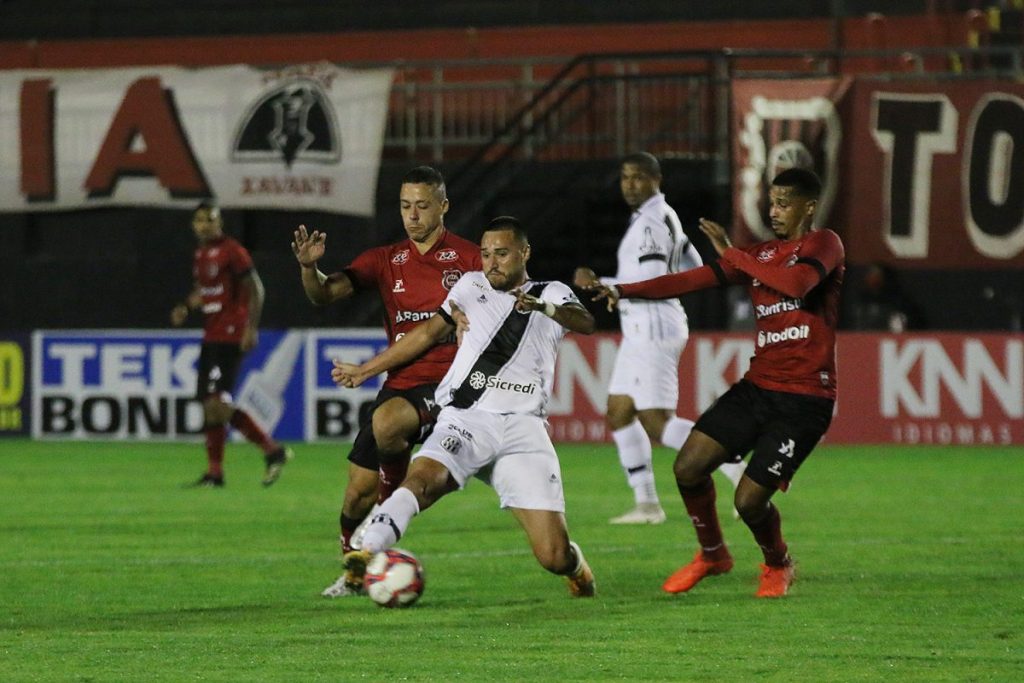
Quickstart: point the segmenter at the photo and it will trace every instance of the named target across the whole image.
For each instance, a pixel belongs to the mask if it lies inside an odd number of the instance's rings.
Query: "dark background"
[[[713,0],[645,0],[637,3],[612,0],[436,0],[430,3],[398,0],[371,3],[353,0],[206,0],[198,2],[179,0],[0,0],[0,40],[178,36],[215,36],[229,34],[303,33],[433,28],[474,26],[479,27],[672,21],[740,20],[786,18],[814,18],[864,14],[875,10],[892,15],[924,13],[929,4],[926,0],[778,0],[749,2]],[[941,6],[972,6],[970,1],[937,0]]]
[[[58,0],[54,1],[0,0],[0,41],[166,36],[196,36],[403,29],[707,20],[796,19],[862,15],[867,12],[922,13],[931,5],[947,11],[981,4],[946,0],[719,2],[681,0],[635,3],[601,0],[555,2],[441,1],[430,3],[400,1],[376,3],[370,13],[365,2],[291,0],[176,2],[168,0]],[[189,290],[193,239],[189,211],[124,208],[68,212],[0,213],[0,266],[4,275],[0,299],[0,329],[165,327],[170,307]],[[513,214],[526,221],[535,248],[530,270],[534,277],[570,280],[574,266],[587,264],[603,275],[614,272],[616,247],[629,214],[617,186],[618,160],[609,158],[567,162],[523,162],[513,182],[486,206],[486,215]],[[268,292],[263,322],[265,327],[377,325],[381,308],[372,293],[322,310],[307,304],[288,244],[299,222],[329,232],[328,253],[321,267],[328,272],[341,268],[363,249],[404,237],[397,209],[398,183],[414,162],[384,160],[378,184],[376,218],[369,220],[334,214],[273,211],[225,211],[226,229],[250,249]],[[891,272],[888,285],[915,308],[917,327],[964,330],[1019,329],[1024,280],[1019,270],[945,271],[925,270]],[[664,190],[705,259],[714,256],[695,226],[702,214],[728,223],[729,199],[713,182],[710,161],[669,159],[664,160]],[[694,329],[725,329],[733,325],[725,292],[711,291],[684,298]],[[843,327],[851,327],[864,267],[850,267],[844,299]],[[453,218],[468,199],[452,195]],[[459,161],[439,167],[450,177],[459,170]],[[595,307],[604,328],[616,322]],[[459,229],[467,238],[477,239],[472,226]],[[641,34],[635,48],[643,50]]]

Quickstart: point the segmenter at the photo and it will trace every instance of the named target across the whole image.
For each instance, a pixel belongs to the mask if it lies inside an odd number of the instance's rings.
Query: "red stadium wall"
[[[242,63],[259,64],[299,63],[321,60],[337,62],[389,62],[399,60],[479,59],[542,56],[567,57],[585,53],[652,51],[712,50],[726,48],[795,49],[826,49],[832,47],[834,28],[831,20],[802,20],[733,22],[671,22],[643,24],[519,27],[513,28],[459,29],[260,36],[191,37],[73,41],[0,42],[0,68],[77,68],[169,64],[196,66]],[[922,17],[852,18],[843,21],[840,33],[843,46],[848,49],[894,48],[964,44],[967,29],[962,17]],[[886,65],[868,63],[865,68],[880,68]]]
[[[838,345],[839,396],[835,416],[825,440],[839,444],[1024,444],[1024,339],[1019,335],[991,334],[921,334],[895,335],[860,333],[840,334]],[[603,422],[607,385],[617,346],[617,335],[569,336],[560,353],[550,411],[553,439],[565,442],[590,442],[611,441]],[[702,334],[691,337],[679,365],[680,387],[679,414],[693,419],[743,374],[754,349],[754,334]]]

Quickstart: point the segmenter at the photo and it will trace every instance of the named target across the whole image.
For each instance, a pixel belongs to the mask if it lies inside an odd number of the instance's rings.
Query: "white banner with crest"
[[[392,74],[392,69],[352,70],[323,63],[264,70],[245,65],[197,69],[167,67],[87,70],[13,71],[0,73],[0,211],[63,210],[115,205],[191,207],[200,199],[211,198],[224,207],[318,210],[372,216]]]

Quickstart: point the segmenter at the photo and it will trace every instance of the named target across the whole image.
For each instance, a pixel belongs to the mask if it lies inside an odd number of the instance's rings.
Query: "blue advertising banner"
[[[203,432],[202,405],[195,399],[196,368],[201,340],[199,331],[39,331],[33,334],[33,366],[32,435],[41,438],[151,439],[197,437]],[[304,332],[263,331],[257,348],[245,357],[237,386],[236,402],[280,440],[300,440],[304,438],[303,417]]]
[[[349,329],[337,330],[309,331],[306,349],[306,366],[312,370],[306,373],[307,381],[305,389],[306,403],[305,435],[308,440],[337,439],[347,441],[354,439],[362,412],[371,405],[383,382],[383,376],[375,377],[356,389],[341,389],[333,383],[330,374],[334,359],[351,363],[361,363],[371,358],[386,348],[387,340],[382,331]]]

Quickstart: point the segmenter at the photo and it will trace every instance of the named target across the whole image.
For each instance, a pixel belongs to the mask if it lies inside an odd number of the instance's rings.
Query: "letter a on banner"
[[[118,181],[124,176],[153,176],[176,198],[194,198],[211,196],[210,188],[201,171],[181,125],[172,92],[162,88],[159,78],[141,78],[129,87],[103,142],[96,160],[85,182],[89,197],[111,197]]]

